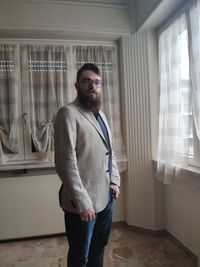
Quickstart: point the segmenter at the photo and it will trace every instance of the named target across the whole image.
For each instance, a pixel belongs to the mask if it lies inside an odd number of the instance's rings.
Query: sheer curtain
[[[190,75],[192,87],[192,108],[196,133],[199,140],[200,140],[200,44],[200,1],[196,1],[196,2],[191,8],[189,12],[189,17],[188,26],[189,32],[191,39],[191,43],[189,47],[190,57]]]
[[[17,116],[17,111],[18,94],[19,76],[17,71],[19,67],[17,58],[19,57],[19,50],[17,45],[0,45],[0,163],[4,162],[11,156],[18,153],[18,139]]]
[[[39,152],[43,152],[44,157],[48,159],[53,159],[54,143],[54,129],[53,124],[56,113],[59,107],[61,107],[72,99],[70,87],[70,77],[71,62],[70,58],[71,52],[71,48],[62,46],[32,45],[25,45],[21,47],[22,59],[22,75],[23,91],[27,93],[28,100],[27,105],[28,109],[27,114],[30,119],[30,126],[32,146],[32,151]]]
[[[188,166],[188,157],[190,154],[190,137],[192,129],[191,102],[191,97],[189,77],[188,46],[188,40],[186,16],[182,15],[159,36],[159,57],[160,79],[160,102],[158,147],[157,166],[157,177],[166,183],[178,182],[180,179],[184,179],[183,174],[183,168]]]
[[[74,60],[76,63],[76,72],[84,63],[89,62],[97,64],[101,71],[102,77],[102,109],[105,113],[107,117],[109,124],[111,128],[113,140],[112,139],[115,154],[117,161],[118,167],[121,172],[126,170],[126,164],[127,160],[125,154],[124,147],[122,139],[121,131],[120,110],[120,98],[117,73],[116,51],[116,47],[102,46],[77,46],[73,48],[74,54]]]

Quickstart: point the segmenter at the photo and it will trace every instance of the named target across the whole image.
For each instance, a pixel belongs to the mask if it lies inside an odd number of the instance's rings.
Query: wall
[[[160,4],[161,0],[138,0],[140,1],[136,1],[136,7],[135,5],[136,10],[135,15],[136,13],[136,19],[137,29],[140,28],[140,27],[150,15],[156,7]]]
[[[57,233],[64,233],[65,231],[64,225],[63,212],[59,205],[58,192],[61,184],[57,174],[41,175],[26,175],[22,173],[17,175],[12,175],[5,178],[0,177],[0,240],[34,236],[47,235]],[[124,221],[124,197],[123,186],[124,182],[122,178],[121,196],[116,202],[116,207],[113,221]]]
[[[126,195],[126,220],[128,224],[135,226],[152,230],[158,230],[163,229],[163,202],[162,186],[154,177],[152,166],[152,143],[151,120],[151,104],[150,97],[151,91],[151,86],[154,85],[154,90],[158,90],[158,82],[156,85],[156,69],[152,55],[156,55],[156,48],[153,42],[153,32],[142,32],[129,36],[123,37],[120,43],[121,61],[121,88],[124,88],[122,96],[122,105],[124,117],[123,125],[128,162],[127,180],[125,185]],[[155,72],[150,71],[151,67]]]
[[[43,235],[64,232],[64,228],[62,211],[59,207],[58,195],[57,194],[60,184],[60,182],[56,175],[51,174],[39,176],[35,175],[31,176],[24,176],[23,174],[0,179],[0,212],[1,216],[0,225],[0,239],[7,239],[39,235]]]
[[[45,0],[31,1],[15,0],[17,1],[8,0],[10,1],[0,1],[0,27],[1,37],[22,36],[28,36],[28,38],[33,38],[37,36],[44,38],[46,37],[61,38],[73,38],[77,39],[92,37],[107,39],[116,39],[125,34],[130,33],[130,25],[128,11],[125,7],[117,5],[109,5],[87,4],[59,1],[49,1]]]
[[[138,15],[136,19],[137,29],[140,30],[148,29],[150,28],[155,29],[160,27],[173,16],[176,12],[181,10],[183,6],[194,0],[179,0],[173,1],[175,0],[140,0],[142,1],[137,1],[136,10],[136,12]]]
[[[165,226],[166,230],[174,236],[183,244],[188,248],[196,255],[200,258],[200,210],[199,206],[200,200],[200,191],[196,190],[188,189],[184,187],[172,185],[170,186],[165,185],[165,204],[164,208],[165,212]]]

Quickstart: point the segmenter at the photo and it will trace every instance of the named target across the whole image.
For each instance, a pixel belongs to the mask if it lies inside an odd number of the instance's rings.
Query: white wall
[[[108,5],[87,4],[59,1],[49,1],[45,0],[31,1],[16,0],[14,1],[0,1],[0,27],[1,37],[14,36],[29,36],[27,37],[39,36],[43,38],[47,37],[60,38],[74,38],[79,39],[89,37],[96,37],[106,39],[116,39],[125,34],[130,33],[130,25],[128,11],[124,6]]]
[[[140,1],[136,1],[136,13],[135,11],[136,16],[136,20],[137,28],[139,28],[143,23],[150,15],[153,11],[158,5],[161,1],[162,0],[138,0]]]
[[[52,175],[32,176],[25,176],[21,175],[0,179],[0,218],[1,216],[0,225],[0,239],[7,239],[39,235],[43,235],[64,232],[63,216],[60,207],[59,209],[58,193],[60,182],[56,175],[50,174]]]
[[[189,2],[194,0],[175,0],[177,1],[171,0],[138,0],[137,3],[137,9],[136,13],[138,14],[137,22],[137,27],[139,30],[150,29],[148,28],[153,28],[155,29],[160,27],[166,21],[172,17],[174,13],[182,8],[182,6]]]
[[[58,192],[61,184],[57,174],[41,175],[33,175],[27,176],[23,174],[12,176],[5,178],[0,178],[0,240],[36,236],[58,233],[65,233],[63,212],[59,205]],[[122,193],[120,197],[116,202],[116,207],[113,221],[125,221],[124,214],[123,186],[124,182],[122,178],[122,186],[121,191]]]
[[[158,181],[154,177],[152,165],[152,155],[151,110],[151,100],[150,102],[151,87],[153,84],[156,91],[158,86],[155,81],[156,77],[154,72],[149,69],[153,67],[154,71],[156,72],[155,64],[151,56],[156,53],[155,47],[152,43],[152,32],[142,32],[136,34],[124,37],[120,42],[121,62],[121,88],[124,88],[121,95],[122,99],[123,116],[123,125],[128,162],[127,180],[125,185],[126,195],[126,220],[128,224],[135,226],[152,230],[158,230],[163,229],[163,224],[162,187]]]
[[[188,189],[184,187],[172,185],[170,186],[165,185],[165,204],[164,208],[165,212],[165,226],[166,230],[174,236],[183,244],[188,248],[196,255],[200,258],[200,190],[194,190]]]

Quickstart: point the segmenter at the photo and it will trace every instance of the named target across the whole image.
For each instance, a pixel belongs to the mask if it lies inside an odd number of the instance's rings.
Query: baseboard
[[[62,236],[66,236],[66,233],[64,232],[60,233],[50,234],[44,235],[30,236],[24,237],[20,237],[4,239],[0,239],[0,245],[1,243],[16,242],[25,241],[41,239],[50,238],[58,237]],[[121,226],[125,226],[127,225],[125,221],[116,221],[118,222],[113,222],[112,224],[112,228],[116,228]]]
[[[116,221],[118,222],[113,222],[112,224],[112,228],[123,227],[121,226],[125,227],[127,226],[127,225],[125,221]]]
[[[165,234],[170,240],[183,250],[186,254],[192,258],[195,264],[195,266],[193,267],[200,267],[198,264],[198,257],[192,252],[184,245],[175,237],[172,234],[165,230],[166,233]]]
[[[166,234],[166,230],[165,229],[155,230],[148,229],[140,227],[128,225],[129,224],[125,223],[127,228],[136,232],[138,232],[148,234],[155,236],[162,236]]]
[[[22,237],[16,238],[4,239],[0,240],[0,244],[3,243],[16,242],[27,241],[41,239],[53,238],[65,236],[67,235],[64,233],[56,233],[54,234],[42,235],[34,236]]]

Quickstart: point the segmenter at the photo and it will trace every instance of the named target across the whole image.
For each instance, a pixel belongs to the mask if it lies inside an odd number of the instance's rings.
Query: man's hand
[[[92,220],[95,219],[95,212],[93,207],[89,207],[91,208],[86,209],[84,212],[80,213],[80,216],[81,220],[87,222]]]
[[[114,199],[117,199],[119,197],[120,191],[119,187],[117,185],[113,184],[110,185],[110,186],[112,190],[112,192]]]

